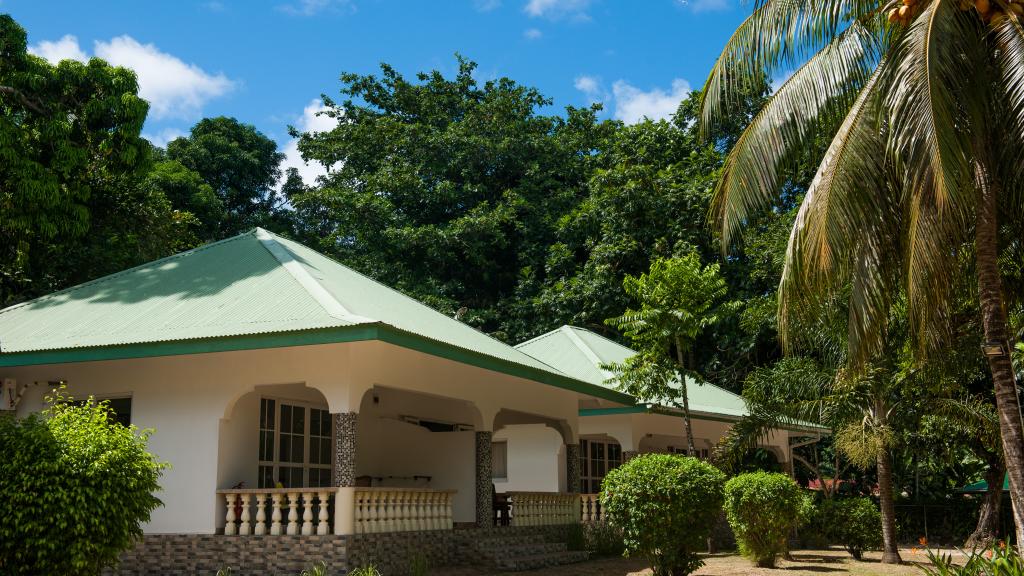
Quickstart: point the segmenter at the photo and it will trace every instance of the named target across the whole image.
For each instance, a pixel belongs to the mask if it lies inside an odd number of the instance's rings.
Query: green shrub
[[[811,492],[807,492],[803,496],[798,516],[797,524],[799,541],[802,548],[817,549],[827,548],[831,543],[828,534],[830,527],[818,499],[817,495]]]
[[[625,550],[623,534],[622,530],[605,522],[594,522],[586,525],[584,529],[585,541],[585,549],[594,555],[599,556],[621,556]]]
[[[349,572],[348,576],[382,576],[375,566],[371,564],[363,567],[357,568]]]
[[[931,565],[919,565],[926,576],[1024,576],[1024,561],[1015,550],[1013,546],[1001,545],[987,550],[965,552],[965,559],[954,562],[951,553],[938,553],[929,549],[927,554]]]
[[[111,420],[105,403],[72,404],[57,394],[42,417],[36,414],[22,419],[0,418],[0,519],[0,573],[11,575],[34,574],[91,575],[99,573],[103,567],[114,565],[120,553],[142,536],[141,524],[149,520],[151,512],[162,503],[153,495],[158,489],[158,479],[164,466],[146,448],[149,432],[125,427]]]
[[[787,550],[786,539],[798,522],[803,499],[802,489],[788,476],[780,473],[754,472],[735,476],[725,484],[725,510],[742,554],[753,560],[759,567],[773,567],[777,556]]]
[[[656,576],[685,576],[704,564],[696,554],[706,546],[706,539],[721,508],[724,474],[716,468],[695,458],[658,454],[638,456],[607,474],[602,487],[601,502],[609,524],[622,531],[625,553],[643,556],[650,561]]]
[[[825,500],[821,505],[821,514],[830,543],[843,545],[855,559],[861,559],[863,551],[880,549],[882,545],[880,512],[871,499],[864,497],[858,498],[844,498]]]

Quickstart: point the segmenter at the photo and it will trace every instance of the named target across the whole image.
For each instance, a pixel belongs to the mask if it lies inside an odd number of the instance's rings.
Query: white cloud
[[[606,91],[602,87],[600,79],[594,76],[581,75],[576,78],[574,82],[575,88],[585,94],[590,104],[601,102],[607,99],[608,95]]]
[[[644,91],[623,80],[618,80],[613,83],[611,93],[607,91],[598,77],[582,75],[575,79],[574,86],[585,95],[590,103],[607,102],[609,109],[613,109],[613,117],[629,124],[634,124],[646,118],[653,120],[668,119],[677,111],[679,103],[690,93],[691,87],[687,81],[680,79],[674,79],[668,91],[655,87],[648,91]]]
[[[474,0],[474,6],[477,11],[482,12],[487,12],[492,11],[498,8],[502,4],[501,0]]]
[[[729,0],[678,0],[678,4],[689,7],[694,13],[711,12],[717,12],[732,9]]]
[[[313,184],[317,177],[327,174],[327,170],[323,165],[315,162],[311,163],[304,162],[297,148],[298,140],[293,138],[287,142],[282,151],[287,156],[281,166],[283,172],[289,168],[296,168],[306,184]],[[295,128],[300,132],[322,132],[332,130],[337,124],[337,119],[324,115],[316,114],[327,109],[320,99],[313,99],[303,110],[303,114],[296,119]]]
[[[161,51],[153,44],[142,44],[129,36],[123,35],[106,42],[97,40],[94,47],[94,55],[116,66],[122,66],[134,70],[138,79],[140,96],[150,102],[150,116],[155,119],[170,117],[185,119],[191,119],[200,115],[203,106],[208,100],[224,95],[234,87],[234,82],[221,73],[210,74],[193,64],[188,64],[176,57]],[[67,35],[56,41],[44,41],[30,47],[30,51],[43,57],[53,63],[69,58],[82,61],[88,60],[88,56],[81,48],[76,37],[72,35]]]
[[[169,127],[167,128],[163,128],[155,133],[146,133],[144,132],[140,135],[151,142],[150,143],[161,148],[165,148],[169,142],[177,138],[184,136],[185,132],[177,128]]]
[[[96,41],[95,54],[112,64],[133,69],[137,73],[140,89],[140,96],[149,101],[151,106],[151,115],[155,118],[174,117],[188,119],[199,115],[204,104],[210,99],[224,95],[234,87],[234,83],[221,73],[212,75],[193,64],[188,64],[169,54],[162,52],[152,44],[142,44],[126,35],[114,38],[108,42]]]
[[[689,83],[681,79],[676,79],[672,81],[671,89],[667,92],[659,88],[654,88],[646,92],[629,84],[623,80],[619,80],[614,83],[612,89],[615,102],[615,117],[628,124],[632,124],[640,121],[644,118],[655,120],[670,118],[676,111],[680,102],[688,95],[691,90]]]
[[[565,17],[572,17],[576,19],[588,19],[587,13],[591,0],[528,0],[524,9],[527,14],[532,17],[545,17],[553,19],[557,19]]]
[[[543,35],[542,31],[536,28],[530,28],[525,30],[523,34],[526,39],[531,40],[535,40],[541,38]]]
[[[54,64],[64,60],[75,60],[83,62],[87,61],[88,57],[80,47],[77,38],[73,35],[68,34],[56,41],[43,41],[35,45],[28,48],[29,52],[41,57]]]
[[[296,2],[279,5],[278,9],[289,14],[299,16],[312,16],[327,10],[355,12],[356,8],[355,4],[350,0],[299,0]]]

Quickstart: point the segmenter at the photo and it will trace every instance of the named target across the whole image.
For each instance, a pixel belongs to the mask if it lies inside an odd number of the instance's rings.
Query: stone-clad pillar
[[[483,528],[492,526],[494,521],[493,499],[492,458],[492,439],[493,433],[489,431],[476,431],[475,436],[476,446],[475,450],[476,466],[476,526]]]
[[[355,485],[356,454],[356,441],[358,413],[354,412],[346,412],[332,414],[334,422],[335,447],[334,477],[336,486],[343,487],[351,487]]]
[[[566,444],[566,484],[568,493],[581,493],[581,488],[580,450],[580,444]]]

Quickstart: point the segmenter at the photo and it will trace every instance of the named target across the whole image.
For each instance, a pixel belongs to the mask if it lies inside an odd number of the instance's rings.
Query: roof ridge
[[[380,322],[379,321],[354,314],[347,309],[314,277],[298,261],[287,247],[277,241],[278,236],[262,228],[256,228],[253,233],[260,243],[281,266],[285,271],[289,273],[302,289],[319,304],[331,318],[360,324]]]
[[[546,338],[550,337],[559,333],[561,327],[549,331],[517,344],[513,345],[514,348],[519,348],[528,345]]]
[[[348,271],[417,305],[427,308],[436,313],[478,333],[483,336],[495,342],[524,355],[534,361],[539,363],[558,374],[563,376],[570,377],[559,369],[520,350],[514,346],[470,325],[451,317],[430,305],[415,298],[394,287],[388,285],[341,262],[327,254],[321,252],[291,239],[282,237],[272,232],[259,228],[263,232],[273,238],[275,242],[280,239],[295,243],[323,257]],[[370,319],[363,319],[398,329],[402,329],[386,322]],[[338,302],[325,288],[324,290],[333,301]],[[322,288],[324,287],[310,275],[310,278]],[[286,246],[286,250],[291,251]],[[351,315],[357,318],[361,317]]]
[[[241,239],[246,236],[253,235],[262,228],[255,228],[246,232],[227,238],[205,244],[155,260],[143,263],[136,266],[109,274],[90,280],[7,307],[0,310],[1,314],[42,301],[66,294],[148,267],[194,254],[214,247],[223,244]]]
[[[575,328],[568,325],[563,325],[558,330],[566,334],[572,344],[578,348],[584,355],[605,377],[606,381],[614,378],[614,374],[610,371],[604,368],[604,364],[593,349],[586,344],[575,332]]]

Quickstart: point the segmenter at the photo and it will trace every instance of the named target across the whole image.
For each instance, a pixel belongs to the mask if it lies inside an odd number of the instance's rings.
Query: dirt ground
[[[844,550],[834,550],[793,551],[793,561],[780,560],[776,569],[755,568],[748,560],[736,554],[718,554],[705,558],[706,565],[696,572],[696,576],[826,576],[830,574],[860,576],[922,576],[916,563],[927,563],[925,552],[908,549],[901,550],[904,565],[886,565],[880,563],[881,552],[867,552],[863,561],[854,561]],[[616,558],[606,558],[560,567],[524,572],[519,574],[535,576],[640,576],[652,574],[647,565],[642,559]],[[433,571],[434,576],[496,576],[501,573],[483,572],[469,568],[454,568]]]

